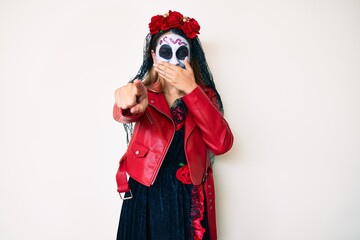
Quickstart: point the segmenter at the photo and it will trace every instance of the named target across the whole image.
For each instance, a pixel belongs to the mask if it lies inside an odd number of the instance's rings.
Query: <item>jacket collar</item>
[[[148,90],[148,104],[150,105],[167,116],[171,119],[172,119],[172,115],[163,92],[155,92]],[[195,122],[191,113],[188,110],[188,114],[185,120],[185,138],[187,138],[194,129],[196,126]]]
[[[163,113],[171,119],[172,119],[172,117],[169,106],[168,105],[163,92],[153,92],[149,90],[148,91],[148,104],[152,106],[159,111]]]

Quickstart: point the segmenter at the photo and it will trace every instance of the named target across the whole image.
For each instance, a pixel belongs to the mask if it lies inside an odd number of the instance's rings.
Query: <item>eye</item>
[[[187,57],[188,55],[188,48],[184,46],[182,46],[176,51],[176,55],[179,60],[184,60],[186,56]]]
[[[172,57],[172,50],[170,46],[168,45],[162,45],[159,50],[159,56],[165,59],[171,59]]]

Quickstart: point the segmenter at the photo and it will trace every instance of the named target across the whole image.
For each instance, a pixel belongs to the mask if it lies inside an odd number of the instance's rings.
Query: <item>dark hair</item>
[[[208,86],[214,90],[217,96],[217,103],[220,111],[224,114],[223,106],[221,98],[216,89],[212,74],[208,66],[205,56],[205,54],[202,48],[201,43],[198,37],[190,39],[186,36],[182,30],[174,28],[166,31],[163,31],[153,35],[148,34],[145,39],[143,51],[143,62],[135,77],[131,79],[130,83],[136,79],[146,80],[152,77],[149,74],[151,70],[153,65],[153,61],[151,53],[152,50],[155,50],[159,39],[164,33],[171,32],[180,35],[188,41],[190,45],[190,64],[194,72],[195,77],[197,84],[202,85]]]

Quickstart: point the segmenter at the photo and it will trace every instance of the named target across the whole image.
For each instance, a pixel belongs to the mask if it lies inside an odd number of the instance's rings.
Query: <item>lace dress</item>
[[[123,202],[117,236],[117,240],[178,240],[209,239],[206,209],[202,185],[195,186],[191,184],[184,149],[184,120],[187,113],[187,109],[182,99],[178,99],[174,103],[170,110],[171,110],[176,127],[175,135],[153,185],[146,187],[130,177],[129,184],[133,194],[133,198]]]

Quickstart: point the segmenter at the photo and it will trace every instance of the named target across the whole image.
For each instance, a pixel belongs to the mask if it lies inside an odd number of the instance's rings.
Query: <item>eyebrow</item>
[[[175,44],[187,46],[188,44],[180,39],[181,38],[177,38],[174,42],[173,38],[169,38],[170,42],[173,44]],[[170,44],[167,39],[168,37],[169,36],[164,36],[161,40],[160,38],[159,45],[162,45],[163,43],[164,42],[170,45]]]

